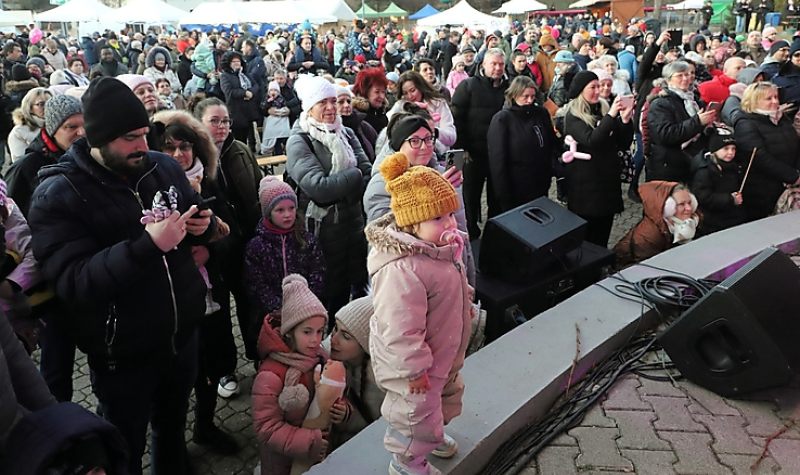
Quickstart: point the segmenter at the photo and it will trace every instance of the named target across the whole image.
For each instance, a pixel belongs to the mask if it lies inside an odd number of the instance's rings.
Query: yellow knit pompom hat
[[[386,188],[391,196],[391,208],[395,216],[397,225],[401,227],[415,224],[435,218],[458,210],[460,206],[459,200],[455,190],[451,184],[435,170],[426,166],[417,166],[409,167],[409,161],[403,153],[396,153],[387,157],[380,165],[380,171],[386,181]]]

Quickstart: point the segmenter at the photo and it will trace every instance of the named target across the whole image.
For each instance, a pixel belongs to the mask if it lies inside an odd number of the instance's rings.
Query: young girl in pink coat
[[[389,466],[389,474],[439,474],[438,470],[427,463],[427,454],[443,458],[453,457],[457,450],[456,440],[444,433],[444,425],[461,413],[463,386],[459,373],[463,363],[470,333],[472,316],[471,293],[461,261],[465,235],[457,230],[454,213],[460,206],[454,187],[435,170],[425,166],[410,167],[405,154],[397,153],[386,158],[380,166],[391,198],[392,212],[372,222],[365,230],[372,248],[368,260],[368,269],[372,279],[374,316],[370,321],[369,347],[376,383],[387,393],[380,412],[389,424],[384,440],[385,447],[393,456]]]
[[[309,289],[306,279],[298,274],[291,274],[283,279],[283,299],[280,315],[268,315],[265,319],[259,336],[258,349],[261,362],[252,390],[252,397],[254,428],[259,442],[262,475],[272,474],[277,475],[290,474],[294,458],[317,461],[324,457],[329,443],[319,429],[309,429],[301,427],[314,395],[313,371],[316,365],[324,365],[327,357],[320,345],[327,321],[326,309]]]

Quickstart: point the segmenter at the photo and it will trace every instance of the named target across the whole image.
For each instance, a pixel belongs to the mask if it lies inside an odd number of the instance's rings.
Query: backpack
[[[645,161],[650,155],[649,127],[647,117],[651,102],[657,97],[658,97],[663,88],[659,86],[654,86],[642,106],[640,114],[640,119],[639,123],[642,136],[643,150]]]

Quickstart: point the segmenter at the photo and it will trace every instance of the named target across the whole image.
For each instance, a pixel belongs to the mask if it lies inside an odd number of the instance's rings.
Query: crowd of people
[[[291,30],[161,34],[108,31],[77,39],[32,30],[3,38],[0,131],[7,157],[0,186],[0,216],[6,238],[0,304],[7,318],[0,319],[0,383],[15,389],[0,399],[0,462],[9,468],[33,461],[82,473],[101,467],[110,473],[141,473],[149,425],[152,473],[191,473],[184,435],[191,392],[195,395],[192,441],[223,454],[236,454],[241,443],[215,423],[217,400],[240,394],[236,366],[241,357],[255,363],[251,410],[264,473],[287,474],[298,464],[314,464],[380,416],[390,423],[385,439],[391,474],[438,473],[425,456],[452,457],[459,447],[443,426],[460,414],[464,386],[458,373],[482,315],[475,302],[472,243],[481,238],[484,192],[490,218],[550,194],[587,222],[586,241],[607,248],[614,220],[628,198],[643,203],[643,218],[613,247],[620,268],[700,237],[800,206],[800,36],[782,40],[774,27],[735,34],[702,26],[697,32],[648,31],[644,20],[621,24],[587,14],[510,24],[508,32],[441,28],[432,35],[374,21],[321,32],[306,24]],[[80,424],[59,443],[37,448],[38,457],[23,455],[39,416],[56,408]],[[100,418],[70,406],[76,347],[87,354]],[[323,393],[330,360],[343,363],[347,378],[320,428],[309,422],[316,395]],[[264,175],[256,156],[287,155],[284,176]],[[244,355],[238,355],[232,331],[232,301],[245,345]],[[41,347],[39,370],[27,355]]]

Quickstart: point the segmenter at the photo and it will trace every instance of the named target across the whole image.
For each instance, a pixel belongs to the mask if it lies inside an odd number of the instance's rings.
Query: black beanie
[[[419,116],[414,115],[402,118],[393,125],[389,139],[390,145],[394,151],[399,151],[404,141],[415,132],[421,128],[425,128],[433,133],[427,121]]]
[[[82,97],[86,137],[91,147],[100,147],[133,130],[151,126],[144,106],[127,85],[117,79],[109,77],[101,77],[92,81]]]
[[[728,145],[737,145],[732,130],[722,127],[721,127],[713,129],[710,135],[708,149],[711,154]]]
[[[770,57],[781,48],[789,48],[790,46],[788,42],[784,40],[779,40],[775,42],[774,42],[770,48],[768,54]]]
[[[31,79],[31,75],[24,64],[17,63],[12,66],[11,71],[11,76],[12,80],[17,81],[22,81]]]
[[[569,100],[573,99],[580,95],[583,90],[590,82],[594,80],[598,80],[598,76],[594,72],[588,71],[580,71],[575,75],[569,88],[568,95]]]

